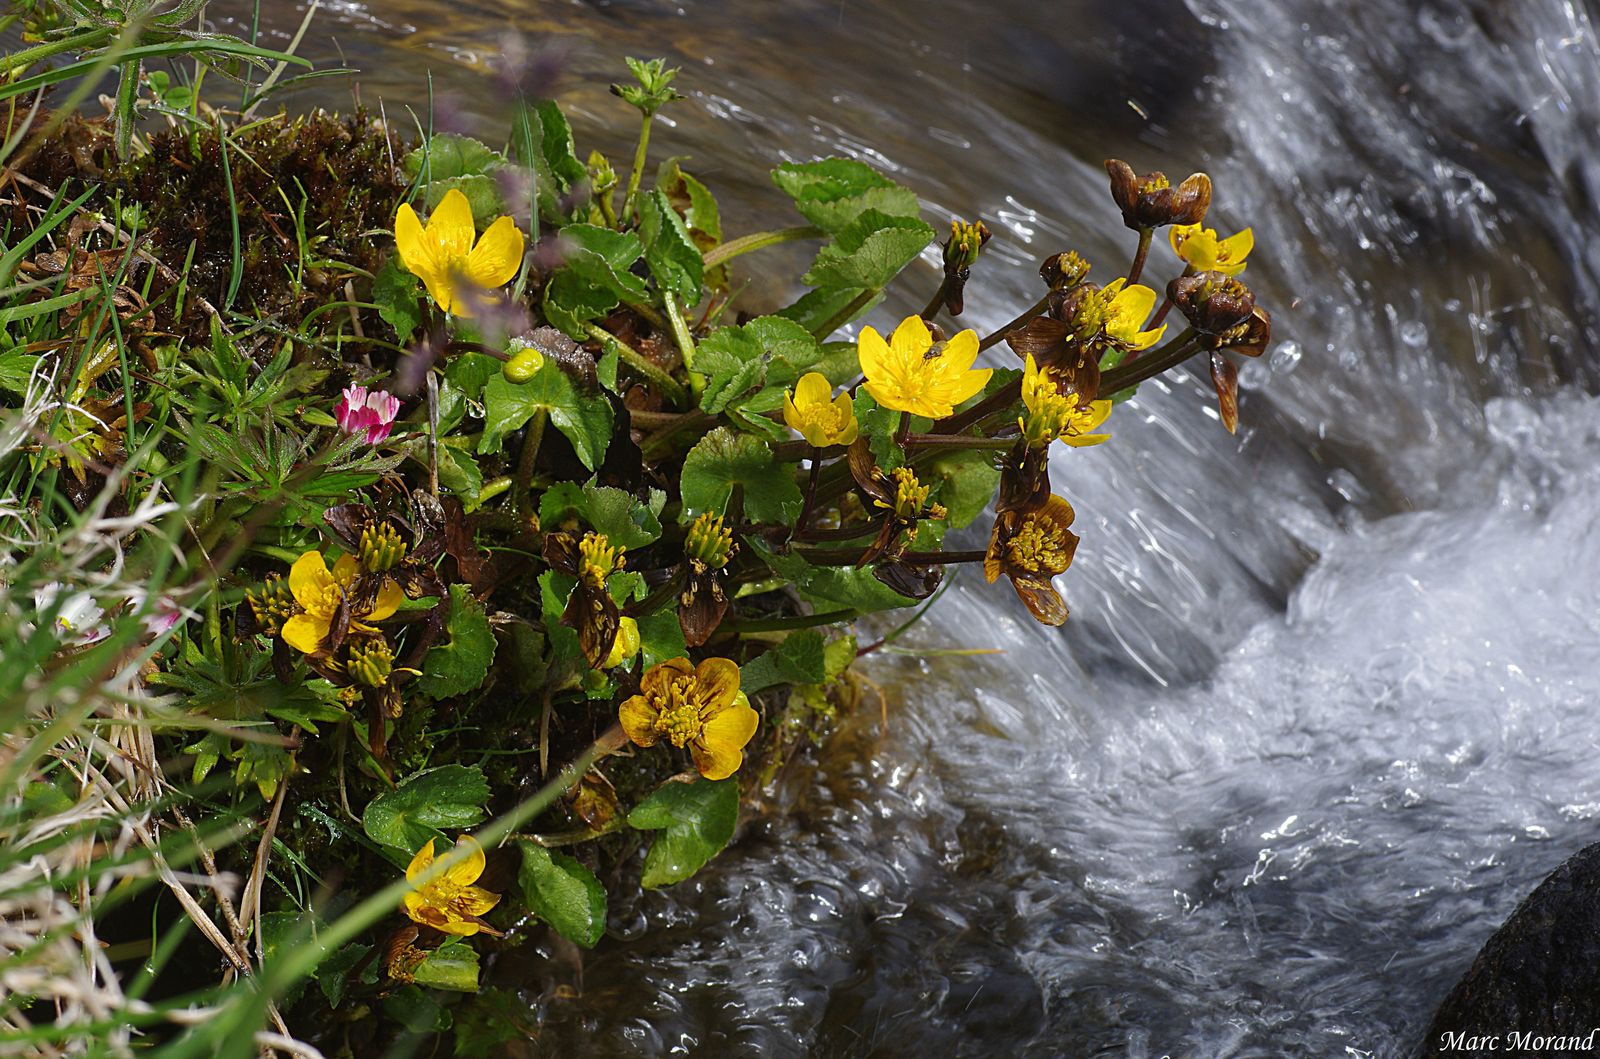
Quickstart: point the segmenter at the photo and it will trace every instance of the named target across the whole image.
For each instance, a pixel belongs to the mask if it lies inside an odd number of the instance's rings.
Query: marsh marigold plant
[[[936,419],[952,415],[954,408],[982,391],[992,375],[992,369],[973,369],[979,350],[979,340],[974,330],[964,330],[945,343],[938,343],[921,316],[906,317],[887,342],[872,326],[864,327],[857,344],[860,366],[865,378],[864,388],[881,407]]]
[[[300,556],[289,572],[288,587],[299,610],[282,623],[281,636],[286,643],[305,654],[314,654],[324,649],[337,614],[348,599],[354,604],[349,615],[349,629],[360,632],[374,632],[373,624],[393,615],[404,598],[404,592],[394,580],[385,577],[372,600],[364,604],[352,594],[362,570],[361,562],[353,555],[341,555],[330,572],[321,551],[308,551]]]
[[[462,191],[453,188],[446,192],[424,226],[410,203],[402,203],[395,216],[394,231],[397,250],[406,268],[420,278],[442,312],[470,316],[469,297],[463,298],[463,285],[483,291],[495,290],[512,280],[520,269],[525,247],[524,236],[510,216],[499,217],[477,238],[471,206]]]
[[[620,723],[629,740],[641,747],[650,747],[664,739],[676,747],[689,749],[697,769],[706,779],[721,780],[736,773],[743,761],[743,751],[757,729],[759,718],[740,691],[739,665],[728,659],[711,657],[694,666],[687,658],[675,658],[652,667],[643,678],[640,693],[624,701],[619,712]]]
[[[427,881],[420,881],[434,865],[434,840],[430,840],[416,852],[406,870],[406,877],[415,887],[403,897],[403,910],[413,921],[447,934],[466,937],[482,932],[498,935],[499,931],[480,918],[499,904],[500,896],[475,884],[486,869],[487,859],[480,845],[468,835],[457,839],[456,852],[463,854],[463,859]]]

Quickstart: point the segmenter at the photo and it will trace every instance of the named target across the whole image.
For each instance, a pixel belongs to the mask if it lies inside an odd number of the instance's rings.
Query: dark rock
[[[1600,897],[1600,846],[1599,842],[1574,855],[1545,880],[1486,943],[1469,970],[1437,1011],[1422,1046],[1420,1058],[1477,1056],[1536,1055],[1542,1056],[1600,1056]]]

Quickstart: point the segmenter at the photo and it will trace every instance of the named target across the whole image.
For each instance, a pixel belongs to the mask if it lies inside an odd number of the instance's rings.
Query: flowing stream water
[[[538,1055],[1404,1057],[1480,944],[1542,876],[1595,837],[1600,810],[1600,419],[1597,302],[1600,298],[1600,59],[1594,11],[1573,0],[1272,0],[1131,0],[1125,4],[601,1],[340,2],[324,5],[302,49],[321,62],[349,59],[365,103],[423,111],[430,68],[440,120],[493,139],[504,135],[503,99],[488,71],[511,31],[566,50],[562,89],[581,141],[625,163],[631,113],[605,93],[626,55],[664,55],[684,66],[683,92],[654,139],[721,194],[729,234],[790,222],[765,173],[775,163],[837,153],[868,160],[919,191],[931,218],[982,217],[997,233],[967,295],[969,326],[992,329],[1036,297],[1038,259],[1076,247],[1112,277],[1132,250],[1107,194],[1102,157],[1216,179],[1211,225],[1257,233],[1247,279],[1275,316],[1274,346],[1242,372],[1242,430],[1230,438],[1199,375],[1149,383],[1111,418],[1112,445],[1060,453],[1051,478],[1077,508],[1083,543],[1063,585],[1074,615],[1061,630],[1034,626],[1008,589],[967,572],[902,646],[1002,648],[981,659],[878,653],[866,671],[889,690],[890,712],[841,736],[790,815],[759,825],[690,884],[613,904],[610,941],[576,967],[569,952],[522,952],[527,998],[544,1022]],[[933,262],[872,320],[881,327],[919,306],[935,280]],[[792,297],[751,256],[738,263],[758,308]],[[283,44],[305,8],[264,4],[264,39]],[[786,269],[810,251],[784,247],[765,260]],[[321,100],[348,108],[350,90],[321,87]],[[247,19],[250,3],[231,0],[213,12]],[[1175,271],[1158,243],[1153,279]]]

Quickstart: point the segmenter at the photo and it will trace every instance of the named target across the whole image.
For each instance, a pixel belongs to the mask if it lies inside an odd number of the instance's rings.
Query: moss
[[[176,271],[192,256],[182,319],[171,317],[172,298],[158,300],[155,326],[196,341],[207,337],[211,321],[194,294],[221,308],[234,277],[235,215],[241,272],[234,308],[295,328],[312,308],[349,298],[345,283],[354,280],[358,302],[366,299],[367,279],[387,254],[384,240],[371,234],[391,227],[393,207],[408,186],[393,163],[406,147],[361,110],[344,118],[322,112],[297,116],[282,114],[230,130],[225,142],[218,129],[171,129],[150,134],[143,152],[131,160],[116,159],[107,122],[70,114],[47,139],[30,145],[17,171],[53,190],[93,184],[100,191],[86,206],[103,212],[138,205],[151,253]],[[361,314],[363,333],[392,336],[375,312]],[[158,280],[157,295],[172,284]]]

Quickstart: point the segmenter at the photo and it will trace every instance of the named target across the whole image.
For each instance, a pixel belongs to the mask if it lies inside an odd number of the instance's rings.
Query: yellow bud
[[[528,382],[542,369],[546,357],[539,349],[529,346],[518,351],[507,361],[503,362],[502,373],[508,381],[519,384]]]

